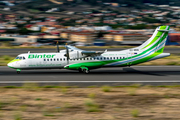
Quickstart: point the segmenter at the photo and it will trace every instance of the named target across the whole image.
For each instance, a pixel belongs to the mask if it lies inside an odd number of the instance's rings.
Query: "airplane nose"
[[[11,68],[13,67],[13,63],[8,63],[7,66]]]

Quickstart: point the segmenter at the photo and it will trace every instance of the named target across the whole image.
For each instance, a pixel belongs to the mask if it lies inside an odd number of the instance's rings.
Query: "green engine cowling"
[[[81,67],[86,67],[90,69],[102,67],[100,66],[103,66],[103,62],[99,62],[101,61],[97,62],[92,62],[80,63],[72,64],[65,66],[65,69],[69,69],[76,70],[80,68]]]

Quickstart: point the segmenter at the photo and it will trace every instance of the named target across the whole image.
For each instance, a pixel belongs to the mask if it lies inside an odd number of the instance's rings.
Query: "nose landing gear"
[[[17,74],[20,74],[21,69],[17,69]]]

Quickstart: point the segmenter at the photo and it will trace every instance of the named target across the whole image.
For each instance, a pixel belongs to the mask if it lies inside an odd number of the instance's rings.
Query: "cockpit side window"
[[[25,57],[23,56],[18,56],[14,59],[20,59],[23,60],[21,59],[25,60]]]
[[[19,56],[18,56],[14,59],[19,59]]]

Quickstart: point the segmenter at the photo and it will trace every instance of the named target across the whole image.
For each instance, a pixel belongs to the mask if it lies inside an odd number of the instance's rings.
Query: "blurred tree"
[[[131,25],[125,26],[124,27],[124,28],[129,29],[144,29],[148,27],[148,25],[142,24],[137,24],[139,25],[129,26]]]

